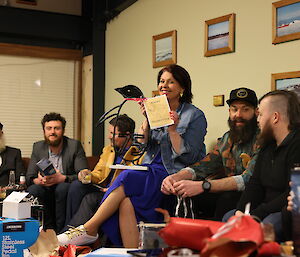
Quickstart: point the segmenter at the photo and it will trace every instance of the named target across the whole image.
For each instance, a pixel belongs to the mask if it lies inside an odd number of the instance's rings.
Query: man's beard
[[[0,153],[4,151],[6,148],[6,141],[4,136],[2,133],[2,136],[0,138]]]
[[[229,136],[233,143],[246,143],[250,141],[252,139],[256,132],[258,127],[257,122],[256,116],[253,116],[253,118],[249,120],[247,120],[240,118],[234,120],[228,119],[228,124],[230,128],[229,135]],[[239,122],[244,122],[244,126],[237,126],[236,123]]]
[[[258,137],[258,143],[260,146],[264,146],[275,140],[275,138],[273,130],[270,124],[270,120],[268,120],[265,125],[265,126],[262,131],[261,129],[259,136]]]
[[[50,141],[44,134],[44,138],[47,144],[49,144],[51,146],[55,147],[59,146],[62,141],[62,137],[57,137],[54,141]]]

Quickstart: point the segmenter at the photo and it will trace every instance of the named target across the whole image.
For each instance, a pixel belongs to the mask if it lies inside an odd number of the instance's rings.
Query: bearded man
[[[45,221],[44,226],[59,231],[63,228],[65,222],[66,208],[66,203],[68,191],[71,182],[77,178],[77,174],[82,170],[88,168],[86,156],[83,147],[79,141],[64,136],[66,121],[64,117],[57,113],[49,113],[44,116],[41,122],[44,134],[44,140],[34,143],[31,157],[26,176],[27,184],[30,185],[28,192],[39,199],[42,204],[44,204],[45,214]],[[38,166],[36,165],[42,158],[47,158],[52,163],[56,173],[48,176],[43,176],[40,172]]]
[[[287,199],[290,189],[289,184],[291,168],[296,164],[300,163],[300,104],[297,96],[293,91],[277,90],[265,94],[260,100],[258,121],[261,132],[259,136],[259,141],[261,145],[261,150],[258,156],[254,171],[245,189],[237,206],[237,210],[231,211],[231,214],[242,215],[245,209],[245,205],[250,202],[250,214],[256,216],[264,223],[271,223],[274,227],[277,241],[282,241],[282,212],[287,204]],[[230,216],[230,212],[226,215],[225,219]]]
[[[193,209],[195,217],[200,218],[210,218],[216,220],[221,220],[224,214],[235,207],[252,173],[259,149],[256,142],[258,132],[259,132],[256,119],[257,113],[257,105],[258,101],[254,91],[247,88],[239,88],[231,91],[230,97],[227,101],[229,108],[229,116],[228,123],[230,130],[223,135],[218,141],[212,151],[197,164],[183,169],[176,173],[168,176],[163,182],[161,187],[161,191],[168,195],[172,194],[183,197],[192,197]]]
[[[21,156],[21,152],[20,149],[15,148],[7,146],[6,147],[5,136],[3,132],[3,126],[1,122],[0,125],[0,187],[3,187],[8,185],[9,178],[9,174],[11,170],[15,170],[15,174],[16,184],[19,180],[21,173],[25,174]]]

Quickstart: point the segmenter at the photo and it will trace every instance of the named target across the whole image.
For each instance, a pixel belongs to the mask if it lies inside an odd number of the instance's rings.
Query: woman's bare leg
[[[121,202],[126,198],[123,185],[121,185],[109,194],[107,198],[105,199],[91,219],[84,224],[84,226],[86,230],[88,235],[92,235],[93,236],[97,235],[98,230],[100,226],[104,221],[110,217],[117,211],[119,207]]]
[[[137,248],[139,244],[139,231],[137,226],[137,222],[135,214],[134,208],[129,198],[125,198],[121,203],[119,207],[119,223],[121,236],[124,248]]]

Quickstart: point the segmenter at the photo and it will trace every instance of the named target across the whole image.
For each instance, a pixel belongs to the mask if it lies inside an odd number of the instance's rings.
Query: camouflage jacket
[[[209,153],[198,163],[190,167],[195,172],[196,180],[201,180],[207,177],[212,178],[221,178],[226,177],[233,176],[236,181],[239,192],[240,191],[244,190],[245,186],[253,172],[255,164],[259,150],[256,140],[259,130],[248,143],[233,144],[229,136],[229,132],[225,133],[222,138],[218,139],[218,141],[213,150]]]

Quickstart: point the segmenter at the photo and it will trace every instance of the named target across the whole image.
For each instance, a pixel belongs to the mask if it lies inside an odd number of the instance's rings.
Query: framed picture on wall
[[[37,5],[37,0],[16,0],[16,3],[22,4],[33,5]]]
[[[177,32],[178,31],[175,30],[153,36],[152,39],[152,58],[153,68],[164,66],[171,64],[176,64],[177,62]]]
[[[294,91],[298,96],[300,100],[300,71],[293,71],[295,72],[291,72],[279,73],[271,74],[271,89],[274,90],[285,90]]]
[[[272,21],[272,39],[273,39],[272,43],[275,44],[293,40],[300,38],[300,0],[282,0],[277,2],[272,3],[273,20]]]
[[[235,14],[233,13],[228,15],[227,15],[209,20],[205,21],[205,51],[204,56],[209,57],[207,56],[212,56],[227,53],[234,52],[235,44],[234,46],[235,34]]]

